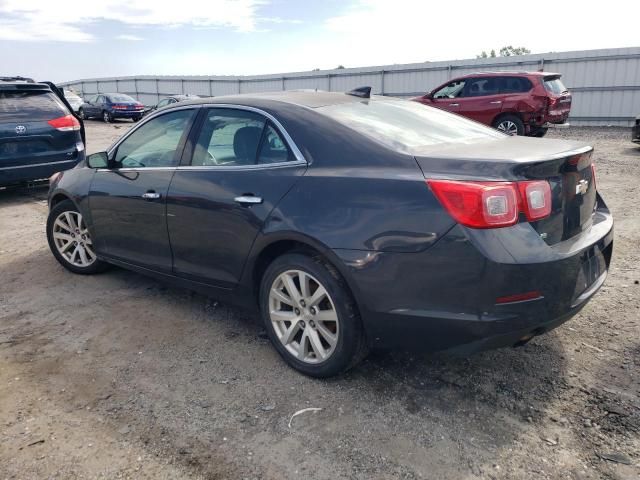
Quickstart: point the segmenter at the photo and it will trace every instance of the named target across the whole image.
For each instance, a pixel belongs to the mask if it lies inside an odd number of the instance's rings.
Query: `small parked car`
[[[113,264],[259,310],[271,342],[289,365],[310,376],[325,377],[337,374],[361,361],[370,348],[454,349],[466,353],[487,348],[519,345],[562,324],[582,309],[606,280],[613,247],[613,218],[596,188],[591,147],[580,142],[510,137],[468,119],[410,101],[370,95],[369,87],[345,94],[301,91],[230,96],[180,102],[154,112],[104,152],[93,154],[79,167],[56,176],[50,185],[47,237],[53,255],[66,269],[79,274],[94,274]]]
[[[77,113],[84,102],[80,96],[76,92],[67,89],[63,89],[63,93],[65,98],[69,104],[72,108],[73,112]]]
[[[636,117],[634,126],[632,128],[632,142],[640,144],[640,115]]]
[[[109,123],[116,119],[130,119],[137,123],[144,115],[145,109],[143,104],[129,96],[121,93],[101,93],[89,97],[81,106],[78,113],[83,119],[98,118],[102,119],[105,123]]]
[[[56,172],[74,167],[79,162],[83,162],[85,157],[84,138],[84,129],[81,121],[73,115],[72,110],[61,91],[51,82],[38,82],[22,77],[1,77],[0,82],[0,187],[48,178]]]
[[[560,74],[545,72],[485,72],[466,75],[449,81],[423,96],[413,99],[418,102],[464,116],[493,127],[509,135],[526,135],[540,137],[544,136],[550,126],[568,126],[567,120],[571,109],[572,96],[562,82]]]
[[[157,105],[152,109],[157,109],[176,103],[192,99],[201,98],[197,95],[187,94],[181,95],[175,95],[167,97],[159,101]]]

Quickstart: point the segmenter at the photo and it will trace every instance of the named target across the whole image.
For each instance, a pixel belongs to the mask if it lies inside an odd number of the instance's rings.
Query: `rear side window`
[[[526,78],[522,77],[500,77],[499,81],[500,85],[500,89],[501,93],[523,93],[527,92],[531,90],[532,86],[531,82]]]
[[[63,116],[69,113],[59,99],[52,92],[40,91],[0,91],[0,115],[4,121],[36,121],[49,120]]]
[[[261,115],[248,111],[229,109],[211,109],[208,113],[200,132],[194,151],[192,162],[192,166],[246,166],[260,164],[269,164],[285,162],[293,159],[290,149],[274,126]]]
[[[549,92],[555,94],[559,95],[568,91],[560,79],[560,77],[545,77],[543,81],[545,89]]]

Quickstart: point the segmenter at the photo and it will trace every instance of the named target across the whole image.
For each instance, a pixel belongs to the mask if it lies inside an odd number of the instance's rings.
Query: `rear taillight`
[[[457,181],[443,180],[427,180],[428,184],[440,202],[458,223],[469,227],[482,229],[504,227],[514,225],[518,220],[518,213],[523,211],[528,221],[536,221],[549,215],[551,211],[551,190],[547,181],[497,182]]]
[[[523,181],[517,183],[520,194],[520,209],[525,215],[528,221],[537,221],[550,215],[551,211],[551,190],[548,181]]]
[[[80,122],[72,115],[71,114],[51,120],[46,123],[60,131],[67,131],[80,130]]]

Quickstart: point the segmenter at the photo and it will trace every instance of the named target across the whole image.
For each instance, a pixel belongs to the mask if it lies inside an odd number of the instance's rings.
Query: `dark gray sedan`
[[[469,352],[491,347],[519,345],[561,324],[579,311],[604,283],[612,254],[613,219],[596,189],[591,146],[566,141],[511,137],[464,118],[412,102],[369,95],[366,89],[349,93],[287,92],[185,101],[159,110],[127,133],[106,152],[91,155],[85,163],[52,179],[47,234],[52,253],[68,271],[84,274],[101,272],[111,263],[259,310],[274,347],[291,366],[306,374],[321,377],[338,374],[361,360],[370,348],[452,349]]]

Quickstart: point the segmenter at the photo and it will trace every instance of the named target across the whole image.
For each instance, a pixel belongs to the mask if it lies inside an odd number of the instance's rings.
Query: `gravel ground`
[[[464,358],[396,352],[374,355],[343,377],[325,381],[308,379],[286,367],[262,335],[256,317],[210,299],[118,268],[94,277],[75,276],[62,269],[51,256],[45,241],[46,193],[43,189],[0,191],[0,479],[134,478],[139,479],[337,479],[477,479],[638,479],[640,475],[640,272],[638,266],[640,259],[640,149],[630,144],[628,129],[574,129],[550,133],[595,144],[599,186],[617,221],[612,270],[605,286],[581,313],[565,325],[519,349],[501,349]],[[87,122],[89,152],[103,149],[132,125],[124,122],[113,125]],[[323,410],[301,414],[290,421],[292,413],[311,406]]]

